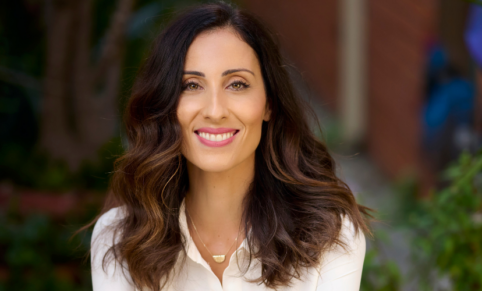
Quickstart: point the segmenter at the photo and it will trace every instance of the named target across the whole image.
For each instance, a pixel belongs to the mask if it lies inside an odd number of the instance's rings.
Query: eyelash
[[[248,88],[249,88],[250,85],[243,81],[239,80],[237,81],[235,81],[228,86],[228,87],[233,85],[234,84],[241,84],[243,87],[239,89],[234,89],[232,90],[239,91]],[[199,86],[201,86],[196,82],[192,81],[188,81],[188,82],[184,84],[182,88],[184,92],[185,91],[195,91],[193,90],[188,90],[189,85],[193,84]]]

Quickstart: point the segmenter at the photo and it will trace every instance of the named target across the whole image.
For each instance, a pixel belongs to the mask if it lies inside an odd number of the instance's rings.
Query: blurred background
[[[353,190],[359,202],[376,210],[377,223],[372,224],[375,236],[368,243],[361,290],[482,290],[482,1],[446,0],[297,0],[236,0],[235,4],[251,11],[264,21],[278,37],[297,90],[317,113],[322,129],[318,134],[328,145],[338,164],[338,174]],[[90,243],[90,232],[71,238],[73,232],[98,214],[107,191],[113,161],[124,151],[123,129],[120,121],[123,108],[138,69],[153,39],[178,10],[191,5],[211,1],[157,0],[17,0],[0,2],[0,290],[91,290],[89,261],[82,261]]]

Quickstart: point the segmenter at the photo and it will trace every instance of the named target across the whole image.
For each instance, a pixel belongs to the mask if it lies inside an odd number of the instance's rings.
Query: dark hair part
[[[255,52],[259,60],[271,114],[270,120],[263,123],[263,134],[255,155],[255,175],[245,199],[244,216],[246,234],[253,257],[259,259],[262,265],[262,275],[256,281],[272,288],[289,284],[291,279],[300,277],[302,268],[315,266],[321,263],[323,253],[334,245],[345,245],[339,236],[342,225],[342,215],[347,215],[357,231],[369,232],[365,219],[368,209],[357,204],[348,186],[335,175],[335,164],[326,147],[311,131],[300,99],[296,96],[288,74],[283,63],[277,43],[272,35],[254,16],[223,3],[217,3],[198,6],[184,13],[163,30],[155,42],[150,55],[144,64],[134,86],[125,114],[125,124],[130,148],[115,164],[116,169],[111,181],[112,201],[124,207],[127,214],[116,227],[119,242],[111,247],[104,257],[104,267],[108,259],[126,263],[130,274],[136,286],[140,288],[144,286],[156,291],[160,290],[171,277],[179,254],[185,251],[178,219],[181,204],[189,185],[185,159],[181,154],[182,133],[176,114],[186,55],[189,47],[196,36],[205,31],[228,27],[233,29]],[[109,202],[102,213],[113,207]],[[249,225],[252,232],[247,236]]]

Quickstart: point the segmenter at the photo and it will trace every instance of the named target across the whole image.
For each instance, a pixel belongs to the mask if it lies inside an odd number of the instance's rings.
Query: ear
[[[271,117],[271,108],[270,108],[268,103],[267,102],[265,110],[265,114],[263,118],[264,121],[269,121]]]

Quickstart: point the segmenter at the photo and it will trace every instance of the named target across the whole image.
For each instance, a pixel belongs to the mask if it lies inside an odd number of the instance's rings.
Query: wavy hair
[[[261,69],[272,117],[262,125],[262,137],[255,154],[255,174],[244,201],[245,234],[252,253],[250,257],[260,259],[263,274],[254,281],[272,288],[288,285],[293,278],[300,278],[301,268],[318,266],[321,262],[323,253],[334,245],[345,245],[339,238],[343,214],[348,216],[357,232],[369,233],[366,221],[369,209],[358,204],[348,186],[335,175],[335,164],[325,144],[318,139],[310,129],[306,113],[308,109],[296,95],[280,53],[278,43],[270,32],[253,15],[224,3],[198,5],[183,13],[160,33],[138,75],[127,106],[124,119],[129,146],[125,154],[115,162],[115,169],[111,182],[111,195],[102,213],[117,205],[123,205],[127,214],[116,227],[117,241],[104,256],[104,267],[109,259],[125,263],[137,288],[147,287],[155,291],[161,290],[174,272],[174,268],[181,252],[186,252],[178,219],[180,207],[189,185],[185,158],[181,153],[182,132],[176,114],[179,97],[182,89],[182,76],[187,51],[194,38],[204,31],[228,27],[233,29],[256,53]]]

